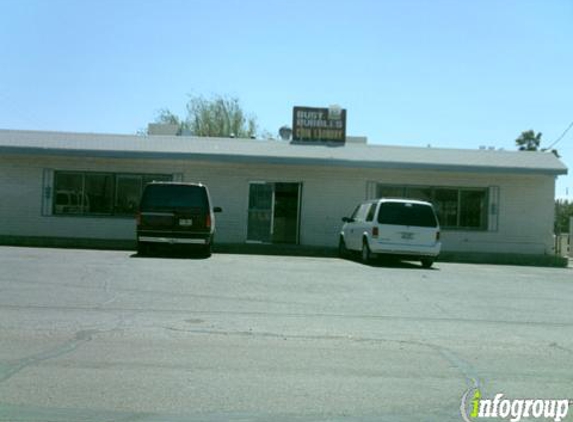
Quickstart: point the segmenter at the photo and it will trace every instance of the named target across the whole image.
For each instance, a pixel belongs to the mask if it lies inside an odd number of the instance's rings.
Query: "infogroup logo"
[[[512,399],[504,398],[504,393],[497,393],[492,400],[483,398],[481,392],[478,388],[473,388],[466,391],[462,397],[460,409],[462,417],[465,422],[474,422],[480,419],[495,418],[508,419],[512,422],[519,422],[522,418],[547,419],[552,418],[554,422],[559,422],[567,416],[571,402],[569,399]]]

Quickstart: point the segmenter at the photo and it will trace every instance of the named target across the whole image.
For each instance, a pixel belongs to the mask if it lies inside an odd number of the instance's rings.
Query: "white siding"
[[[274,165],[213,163],[189,161],[146,160],[5,156],[0,159],[0,235],[72,237],[106,239],[135,239],[135,224],[132,218],[42,216],[42,180],[45,169],[148,173],[182,173],[185,181],[200,181],[208,185],[215,206],[222,206],[223,213],[217,215],[217,242],[240,243],[246,241],[249,181],[302,182],[301,225],[301,245],[336,247],[342,217],[350,214],[357,203],[366,198],[367,182],[462,187],[499,187],[499,225],[497,231],[480,232],[472,231],[444,231],[442,235],[444,251],[550,253],[552,248],[554,184],[554,176],[534,176],[474,173],[451,173],[435,171],[386,170]]]

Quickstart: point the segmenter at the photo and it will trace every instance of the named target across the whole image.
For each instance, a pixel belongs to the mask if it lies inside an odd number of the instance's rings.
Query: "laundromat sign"
[[[323,108],[301,107],[295,106],[293,109],[293,142],[325,142],[344,143],[346,138],[346,110],[336,106],[332,106],[328,108]]]

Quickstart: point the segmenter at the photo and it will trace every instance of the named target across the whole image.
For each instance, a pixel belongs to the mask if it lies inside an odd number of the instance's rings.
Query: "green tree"
[[[517,146],[520,151],[535,151],[539,150],[541,139],[542,133],[540,132],[536,134],[534,130],[529,130],[527,131],[523,131],[519,137],[515,141]]]
[[[186,106],[187,112],[187,116],[183,119],[179,117],[167,109],[160,110],[156,118],[155,123],[162,123],[175,124],[179,125],[179,134],[186,132],[194,136],[215,137],[226,137],[249,138],[257,136],[258,128],[255,116],[245,113],[238,99],[234,97],[216,95],[210,98],[206,98],[202,96],[191,96]]]
[[[181,126],[183,122],[181,122],[180,118],[167,109],[160,109],[154,123],[171,124],[176,124]]]
[[[556,234],[565,233],[569,233],[569,227],[570,219],[573,215],[573,202],[565,200],[555,200],[555,225],[554,229]]]

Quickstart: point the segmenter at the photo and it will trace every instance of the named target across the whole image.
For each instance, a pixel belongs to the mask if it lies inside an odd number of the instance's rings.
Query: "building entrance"
[[[247,240],[253,242],[299,244],[301,183],[265,182],[251,182],[249,189],[249,203]]]

